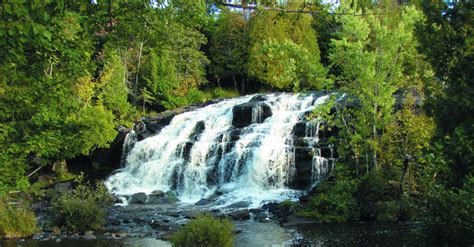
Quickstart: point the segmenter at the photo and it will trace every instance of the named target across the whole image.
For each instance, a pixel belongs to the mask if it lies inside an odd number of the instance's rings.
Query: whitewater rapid
[[[279,93],[264,95],[264,100],[259,104],[264,104],[271,109],[271,115],[266,117],[261,107],[252,108],[250,125],[239,128],[233,127],[233,107],[253,101],[254,95],[246,96],[224,100],[195,110],[176,115],[171,122],[157,134],[135,143],[125,158],[125,167],[119,170],[107,179],[106,185],[111,192],[118,195],[129,195],[139,192],[150,193],[155,190],[174,191],[182,203],[194,203],[199,200],[218,194],[213,204],[223,206],[242,201],[249,202],[251,207],[257,207],[266,202],[295,198],[301,191],[290,188],[291,181],[296,179],[294,136],[294,126],[301,121],[307,121],[308,114],[317,106],[327,101],[329,97],[327,94],[301,94]],[[319,140],[318,135],[321,119],[315,119],[307,123],[305,139],[314,152],[310,170],[313,185],[318,183],[334,165],[334,159],[321,156],[321,151],[315,147]]]

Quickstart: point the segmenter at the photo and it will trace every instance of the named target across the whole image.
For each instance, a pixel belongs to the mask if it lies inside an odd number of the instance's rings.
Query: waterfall
[[[129,153],[133,148],[138,139],[136,132],[133,130],[131,130],[125,137],[125,138],[122,150],[121,165],[125,165],[126,163],[126,159]]]
[[[248,201],[254,206],[260,206],[262,202],[287,199],[301,192],[301,188],[294,189],[298,183],[308,188],[319,182],[330,170],[334,162],[334,157],[323,157],[319,148],[319,121],[306,122],[306,117],[316,106],[323,103],[328,99],[328,95],[314,94],[297,94],[281,93],[268,95],[246,96],[224,100],[193,111],[182,113],[174,117],[171,122],[157,134],[140,141],[127,144],[129,149],[124,167],[107,179],[106,184],[110,191],[119,195],[127,195],[139,192],[149,193],[155,190],[175,191],[182,203],[192,203],[215,194],[218,190],[222,195],[215,202],[220,205],[227,205],[239,201]],[[312,155],[308,158],[309,165],[301,161],[305,156],[297,155],[301,150]],[[296,125],[305,122],[304,130],[299,140]],[[309,176],[309,186],[305,181],[301,182],[304,176]],[[130,140],[136,140],[134,135]],[[248,112],[250,116],[244,115]]]

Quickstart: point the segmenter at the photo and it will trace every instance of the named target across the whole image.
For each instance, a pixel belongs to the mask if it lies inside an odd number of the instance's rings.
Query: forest
[[[474,101],[474,7],[472,1],[449,2],[430,0],[390,1],[342,0],[334,4],[317,1],[261,1],[111,0],[83,1],[61,0],[7,0],[0,3],[0,157],[0,235],[15,237],[32,235],[36,230],[33,212],[26,201],[20,208],[13,208],[7,203],[20,197],[27,201],[38,196],[45,184],[38,180],[38,171],[91,152],[98,148],[107,148],[117,135],[119,126],[132,127],[143,116],[215,99],[268,92],[302,92],[319,91],[345,93],[349,97],[344,108],[334,102],[316,109],[312,117],[325,116],[327,130],[337,129],[338,135],[330,140],[337,146],[338,163],[331,177],[320,185],[305,202],[283,202],[289,212],[324,222],[421,220],[435,236],[473,237],[474,228]],[[57,176],[54,180],[69,179],[73,175],[66,173]],[[19,213],[31,227],[24,227]]]

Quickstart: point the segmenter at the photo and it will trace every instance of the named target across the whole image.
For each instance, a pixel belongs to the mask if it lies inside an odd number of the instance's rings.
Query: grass
[[[10,239],[26,237],[30,236],[37,232],[38,230],[35,214],[30,210],[28,206],[22,205],[21,204],[15,205],[8,205],[4,202],[0,202],[0,235],[4,238]]]

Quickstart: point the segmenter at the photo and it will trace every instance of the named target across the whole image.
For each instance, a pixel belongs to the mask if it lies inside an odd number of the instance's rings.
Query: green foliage
[[[215,88],[210,92],[211,98],[229,98],[236,97],[240,95],[238,91],[232,90],[228,90],[220,88]]]
[[[55,216],[55,223],[60,226],[66,226],[69,231],[78,232],[88,230],[99,230],[105,223],[107,212],[106,213],[107,208],[112,202],[112,198],[103,184],[99,182],[94,185],[84,182],[80,177],[77,181],[80,183],[73,191],[63,195],[55,201],[52,209]]]
[[[328,82],[325,77],[327,72],[322,66],[320,62],[320,55],[315,31],[311,27],[312,17],[308,15],[294,15],[286,13],[277,13],[273,11],[262,11],[251,16],[249,23],[250,55],[248,65],[248,74],[262,82],[267,84],[276,89],[298,91],[304,89],[321,89],[328,86]]]
[[[91,58],[94,51],[93,41],[87,27],[89,17],[81,10],[84,6],[80,4],[71,4],[66,8],[58,2],[52,1],[41,2],[21,1],[13,1],[2,5],[1,25],[6,27],[6,32],[2,32],[0,60],[0,84],[3,92],[0,98],[0,121],[2,129],[0,140],[5,149],[0,150],[1,171],[3,175],[0,179],[0,187],[7,189],[26,187],[28,182],[24,172],[31,167],[46,165],[59,159],[72,158],[79,154],[87,154],[92,148],[107,147],[116,135],[114,117],[111,110],[107,109],[98,98],[99,94],[104,85],[96,82],[92,76],[96,68],[95,63]],[[109,104],[111,97],[106,97]]]
[[[259,46],[256,46],[252,52],[249,63],[249,75],[253,76],[277,89],[292,90],[296,92],[303,88],[320,89],[326,86],[325,71],[319,62],[319,58],[316,57],[303,47],[290,41],[285,41],[282,43],[272,41],[266,42]]]
[[[233,235],[234,227],[230,221],[226,219],[222,220],[216,219],[208,214],[206,215],[198,215],[197,217],[181,228],[174,234],[171,240],[173,246],[216,246],[228,247],[233,246],[234,237]]]
[[[0,237],[6,238],[8,239],[26,237],[30,236],[37,232],[40,229],[38,229],[35,215],[30,208],[24,205],[8,205],[4,202],[0,202]]]
[[[297,202],[294,202],[290,200],[285,200],[279,204],[279,209],[281,212],[285,212],[285,214],[291,214],[296,213],[299,205]]]
[[[438,141],[445,146],[446,154],[445,160],[451,167],[453,175],[450,179],[449,186],[462,187],[467,177],[474,175],[474,170],[472,164],[474,164],[473,140],[474,136],[474,119],[473,115],[474,105],[471,100],[474,96],[474,89],[471,76],[474,72],[474,45],[474,12],[473,3],[469,1],[457,3],[449,6],[443,2],[436,2],[420,0],[418,4],[424,12],[427,18],[426,24],[418,26],[418,37],[422,43],[421,49],[433,66],[437,80],[429,85],[428,112],[434,116],[437,123]]]
[[[114,114],[117,124],[122,124],[126,123],[127,116],[131,111],[131,106],[128,102],[127,73],[125,66],[118,55],[115,52],[111,51],[108,58],[106,58],[106,62],[104,69],[100,78],[100,82],[103,86],[100,89],[101,91],[98,97],[103,101],[103,105]]]
[[[467,242],[472,241],[472,234],[474,231],[474,177],[469,177],[462,188],[455,190],[450,190],[446,189],[442,186],[434,186],[428,195],[428,199],[425,206],[425,216],[424,220],[431,234],[440,238],[454,237],[463,239],[467,238]]]
[[[315,219],[321,222],[329,223],[330,222],[345,222],[356,219],[357,207],[355,200],[350,192],[353,190],[354,182],[348,181],[342,181],[335,184],[326,184],[322,186],[329,186],[332,188],[321,188],[323,192],[319,193],[312,197],[306,208],[308,208],[298,213],[299,215]]]
[[[342,169],[338,167],[336,173],[336,180],[333,182],[325,182],[319,185],[314,195],[310,199],[309,203],[306,204],[302,210],[298,212],[298,215],[315,219],[321,222],[345,222],[359,219],[358,218],[358,207],[357,202],[353,195],[357,185],[357,180],[352,179],[344,175]]]
[[[365,220],[373,221],[376,219],[383,209],[385,201],[391,201],[398,198],[398,191],[395,191],[399,188],[390,188],[386,178],[383,177],[383,174],[374,171],[365,175],[360,181],[354,194],[355,197],[359,206],[360,219]]]
[[[216,79],[218,83],[218,87],[220,87],[220,80],[231,75],[234,81],[237,76],[241,77],[245,76],[247,67],[249,48],[248,35],[246,32],[246,22],[242,14],[231,10],[227,8],[223,8],[218,18],[215,23],[215,27],[212,31],[210,42],[209,55],[211,62],[209,71]],[[237,90],[237,82],[235,81],[234,89]]]
[[[341,26],[336,39],[332,39],[329,58],[333,65],[341,74],[336,77],[341,86],[338,90],[348,93],[347,104],[352,104],[352,108],[336,112],[339,116],[337,124],[341,129],[344,140],[341,146],[351,151],[353,157],[358,160],[364,155],[367,168],[381,168],[380,160],[387,127],[393,118],[393,110],[395,102],[394,93],[403,88],[410,89],[417,86],[425,74],[408,66],[411,59],[418,57],[416,49],[417,44],[414,33],[415,24],[423,20],[422,14],[412,6],[400,7],[400,11],[381,16],[375,15],[343,15],[338,18]],[[345,5],[341,5],[340,11],[347,11]]]

